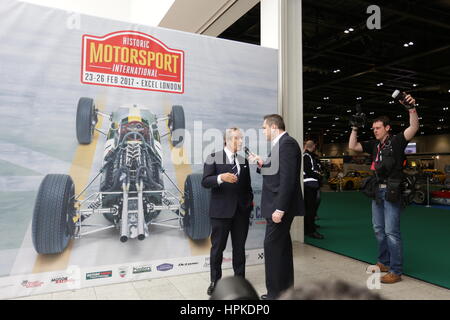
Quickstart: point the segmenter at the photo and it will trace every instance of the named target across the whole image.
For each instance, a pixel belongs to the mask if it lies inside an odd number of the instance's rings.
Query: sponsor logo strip
[[[112,276],[112,271],[110,270],[108,271],[104,271],[96,272],[86,273],[86,280],[92,280],[106,278],[111,278]]]

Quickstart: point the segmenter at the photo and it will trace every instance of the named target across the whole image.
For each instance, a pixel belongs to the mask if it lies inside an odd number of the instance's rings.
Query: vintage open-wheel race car
[[[208,238],[211,231],[208,212],[209,208],[210,191],[201,186],[202,174],[191,174],[186,177],[183,191],[173,182],[164,169],[161,142],[162,137],[168,136],[173,147],[181,147],[184,139],[185,125],[185,117],[183,107],[179,105],[172,106],[170,114],[159,117],[146,108],[137,106],[121,107],[110,114],[101,113],[96,107],[93,98],[81,97],[78,102],[76,120],[76,131],[77,139],[80,144],[91,144],[95,129],[106,135],[102,166],[99,172],[83,191],[76,196],[74,182],[68,174],[47,174],[40,185],[35,204],[32,223],[32,238],[34,247],[39,254],[60,254],[67,246],[70,239],[113,228],[118,229],[122,243],[135,238],[142,240],[149,236],[149,225],[156,225],[182,229],[193,241]],[[102,214],[109,221],[109,225],[89,225],[85,221],[94,214]],[[107,134],[96,128],[99,115],[109,120],[110,126]],[[98,191],[85,196],[85,192],[100,176],[100,186]],[[157,123],[167,121],[169,132],[161,136]],[[164,174],[177,191],[175,194],[164,187]],[[163,210],[174,216],[162,220],[158,217]]]

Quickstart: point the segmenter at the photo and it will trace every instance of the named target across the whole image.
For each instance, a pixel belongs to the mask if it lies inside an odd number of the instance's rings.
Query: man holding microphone
[[[276,299],[284,291],[294,285],[294,274],[292,245],[290,230],[294,216],[304,215],[304,207],[300,181],[300,172],[302,156],[300,147],[296,140],[285,131],[285,125],[282,117],[276,114],[264,116],[263,129],[267,140],[271,141],[272,149],[266,161],[254,154],[250,154],[248,158],[251,162],[257,162],[258,166],[257,171],[263,175],[263,182],[261,200],[261,212],[267,223],[264,242],[265,268],[267,295],[263,295],[261,299]]]

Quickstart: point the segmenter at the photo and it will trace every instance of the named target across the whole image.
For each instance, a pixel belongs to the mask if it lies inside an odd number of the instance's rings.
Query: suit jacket
[[[263,175],[263,183],[261,199],[261,213],[264,218],[271,218],[274,211],[278,209],[285,212],[285,215],[300,216],[304,216],[304,202],[300,183],[301,163],[302,156],[300,147],[295,139],[291,137],[286,133],[280,139],[272,148],[268,158],[264,163],[262,168],[256,170]]]
[[[203,177],[202,182],[202,186],[206,188],[211,188],[211,197],[209,215],[213,218],[231,218],[235,215],[237,208],[241,211],[249,214],[253,208],[253,193],[251,185],[251,181],[248,160],[239,155],[236,158],[240,166],[240,172],[238,182],[234,184],[224,182],[219,185],[217,181],[218,174],[227,173],[232,173],[232,169],[233,165],[229,161],[224,150],[209,155],[204,165]]]

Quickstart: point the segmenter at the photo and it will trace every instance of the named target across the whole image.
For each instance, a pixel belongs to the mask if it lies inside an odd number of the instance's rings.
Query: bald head
[[[314,151],[316,146],[314,142],[315,141],[309,140],[308,139],[305,143],[305,149],[311,152],[313,152]]]

